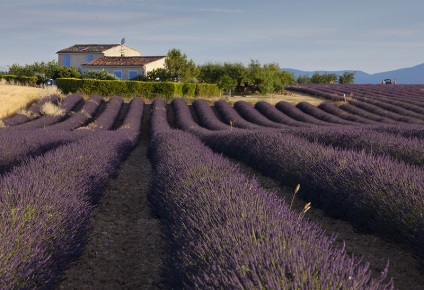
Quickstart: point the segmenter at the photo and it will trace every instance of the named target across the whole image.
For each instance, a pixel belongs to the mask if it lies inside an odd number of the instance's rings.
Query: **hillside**
[[[350,72],[355,71],[355,84],[376,84],[380,83],[383,79],[395,79],[398,84],[424,84],[424,63],[413,67],[405,68],[389,71],[372,74],[367,73],[362,71],[349,70],[335,71],[305,71],[289,68],[282,68],[282,70],[292,72],[296,77],[296,78],[300,75],[305,75],[312,76],[316,72],[321,73],[334,73],[338,75],[342,74],[346,71]]]

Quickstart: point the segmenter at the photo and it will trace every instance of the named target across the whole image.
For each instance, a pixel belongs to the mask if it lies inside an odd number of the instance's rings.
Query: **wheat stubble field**
[[[391,289],[390,277],[396,289],[421,289],[424,281],[419,265],[422,216],[418,210],[422,201],[422,143],[423,97],[413,90],[400,105],[394,95],[367,100],[362,95],[350,102],[333,99],[337,94],[315,89],[308,96],[323,94],[322,98],[283,102],[281,95],[272,101],[242,97],[210,102],[178,99],[168,105],[161,100],[125,102],[119,97],[105,99],[72,95],[49,102],[50,110],[44,104],[38,108],[22,105],[38,116],[31,118],[22,113],[2,119],[1,144],[2,239],[0,246],[2,288],[119,289],[214,288],[218,285],[224,288],[309,288],[320,285],[324,288]],[[411,206],[405,194],[403,203],[395,199],[391,188],[407,188],[401,193],[411,195],[415,204]],[[389,175],[391,182],[386,181],[384,168],[402,169],[402,174]],[[383,117],[378,109],[365,110],[370,104],[388,111]],[[300,214],[309,201],[313,206],[304,214]],[[379,281],[388,264],[387,279]],[[299,182],[302,189],[294,196],[294,189]],[[344,112],[337,118],[329,110],[340,113],[337,108]],[[345,103],[336,108],[330,107],[334,102]],[[310,107],[313,99],[319,100]]]

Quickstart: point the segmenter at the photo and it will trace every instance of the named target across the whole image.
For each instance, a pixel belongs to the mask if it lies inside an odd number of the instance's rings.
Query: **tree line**
[[[206,83],[217,84],[220,89],[231,94],[232,92],[245,93],[258,93],[263,94],[276,93],[280,93],[284,90],[285,86],[297,83],[353,83],[354,79],[354,72],[345,72],[339,76],[335,74],[321,74],[317,72],[310,77],[306,75],[296,77],[290,72],[282,71],[277,63],[260,64],[258,60],[252,60],[247,66],[240,62],[208,62],[202,65],[197,65],[183,53],[178,49],[174,48],[169,50],[166,58],[164,67],[148,72],[146,76],[140,75],[132,80],[153,81],[158,81],[162,82],[167,81],[189,83]],[[89,71],[83,74],[75,68],[71,68],[59,66],[56,60],[48,62],[36,62],[32,64],[22,66],[17,64],[11,65],[7,74],[22,76],[37,76],[40,83],[44,83],[47,79],[66,78],[82,78],[101,79],[105,80],[110,79],[116,79],[115,75],[102,71],[99,72]]]

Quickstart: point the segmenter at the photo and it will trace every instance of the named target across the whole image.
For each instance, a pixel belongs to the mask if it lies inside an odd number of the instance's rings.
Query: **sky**
[[[424,63],[424,0],[385,1],[377,0],[289,0],[93,0],[0,0],[0,71],[6,71],[11,64],[25,65],[37,62],[57,60],[57,51],[78,44],[119,44],[125,37],[125,45],[140,51],[144,56],[165,55],[175,47],[198,65],[209,63],[240,62],[247,66],[252,60],[262,64],[277,63],[280,67],[311,71],[361,70],[369,74],[409,67]]]

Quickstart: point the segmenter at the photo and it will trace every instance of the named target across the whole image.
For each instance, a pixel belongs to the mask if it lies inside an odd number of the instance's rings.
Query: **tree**
[[[311,83],[318,84],[332,84],[336,83],[337,79],[338,79],[337,75],[333,73],[329,74],[327,73],[321,74],[317,72],[316,72],[312,75],[311,79]]]
[[[354,84],[355,72],[349,72],[345,71],[342,75],[339,76],[338,80],[340,84]]]
[[[216,63],[209,62],[201,66],[199,66],[199,81],[202,82],[214,84],[217,84],[220,78],[225,74],[224,69],[224,65],[221,63],[216,62]]]
[[[197,68],[195,64],[192,60],[187,60],[186,54],[182,54],[180,50],[174,48],[168,51],[167,57],[165,60],[165,70],[167,71],[167,75],[171,78],[172,81],[179,82],[189,82],[189,81],[193,82],[197,77],[199,73]]]
[[[163,68],[160,68],[147,72],[147,80],[150,81],[169,81],[173,79],[168,75],[167,71]],[[140,78],[136,78],[138,79],[142,79],[141,76]]]
[[[279,80],[275,83],[274,87],[274,91],[277,92],[283,92],[286,86],[291,84],[295,84],[296,83],[296,79],[293,73],[286,71],[281,71],[281,69],[279,69],[277,73],[278,75]]]
[[[246,79],[246,80],[245,84],[251,86],[253,90],[259,90],[259,86],[263,80],[263,72],[262,67],[258,60],[251,60],[251,61],[247,68]]]
[[[227,63],[224,63],[223,68],[224,74],[232,78],[236,83],[236,87],[239,89],[243,88],[242,87],[242,83],[245,81],[247,73],[245,66],[240,62],[232,63]]]
[[[81,73],[75,68],[59,67],[57,61],[52,61],[48,62],[35,62],[32,64],[27,64],[23,66],[16,64],[12,64],[9,68],[8,74],[11,74],[19,76],[37,76],[38,80],[37,83],[45,82],[48,79],[52,79],[70,77],[77,78],[81,77]]]
[[[81,74],[76,68],[72,67],[68,67],[60,66],[62,67],[58,67],[58,68],[55,72],[52,78],[54,79],[59,78],[81,78]]]
[[[306,75],[299,75],[297,79],[297,83],[302,84],[306,84],[311,83],[311,79],[308,75],[304,74]]]
[[[237,81],[233,78],[227,75],[225,75],[221,77],[218,82],[218,86],[220,89],[229,93],[231,97],[231,92],[235,89],[237,85]]]

